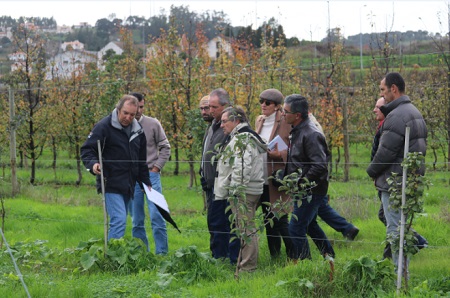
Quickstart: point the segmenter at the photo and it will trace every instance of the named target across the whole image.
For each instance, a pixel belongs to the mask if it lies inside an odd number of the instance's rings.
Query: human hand
[[[99,175],[101,174],[101,167],[99,163],[95,163],[93,166],[93,169],[92,170],[94,174]]]
[[[275,144],[274,148],[272,150],[268,150],[267,153],[270,158],[275,159],[281,159],[281,154],[278,150],[278,144]]]

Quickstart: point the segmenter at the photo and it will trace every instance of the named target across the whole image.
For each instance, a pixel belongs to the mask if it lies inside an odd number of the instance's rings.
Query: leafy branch
[[[404,247],[405,255],[410,256],[418,252],[417,241],[416,237],[414,236],[412,227],[413,221],[417,214],[423,213],[423,206],[424,202],[422,198],[425,188],[429,188],[432,184],[425,176],[420,174],[421,167],[423,167],[425,158],[421,152],[410,152],[402,163],[402,167],[407,167],[407,176],[405,188],[405,194],[406,198],[404,207],[402,204],[402,187],[401,176],[393,172],[391,177],[387,179],[389,185],[390,201],[390,205],[394,210],[398,210],[402,209],[405,215],[406,222]],[[399,251],[399,236],[395,237],[391,237],[386,240],[391,241],[393,251]]]

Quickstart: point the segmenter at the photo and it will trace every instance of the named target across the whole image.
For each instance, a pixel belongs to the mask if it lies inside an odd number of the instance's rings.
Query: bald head
[[[199,108],[203,119],[207,122],[212,122],[213,118],[211,115],[209,105],[209,95],[202,97],[199,103]]]
[[[382,97],[378,99],[374,108],[373,111],[374,112],[376,116],[376,120],[379,121],[383,121],[385,118],[384,114],[380,111],[380,107],[384,105],[385,104],[385,100],[384,97]]]

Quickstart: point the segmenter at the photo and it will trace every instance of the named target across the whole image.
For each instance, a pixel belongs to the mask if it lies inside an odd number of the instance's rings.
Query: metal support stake
[[[102,156],[101,145],[100,140],[97,140],[99,159],[100,167],[101,183],[102,201],[103,205],[104,225],[104,255],[106,255],[107,245],[108,229],[107,214],[106,210],[105,193],[105,188],[103,172],[103,167]]]

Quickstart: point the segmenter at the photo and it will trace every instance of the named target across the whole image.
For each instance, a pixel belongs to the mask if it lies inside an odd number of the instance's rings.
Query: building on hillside
[[[79,25],[74,25],[73,27],[74,29],[87,28],[91,28],[92,26],[87,22],[80,22]]]
[[[64,79],[72,77],[73,75],[77,75],[84,71],[86,65],[90,63],[97,63],[97,52],[83,51],[78,51],[75,50],[71,51],[59,52],[56,56],[46,61],[46,80],[51,80],[57,78],[62,78]]]
[[[206,48],[209,56],[212,60],[219,58],[221,53],[226,53],[230,56],[233,56],[233,52],[231,44],[228,40],[222,37],[218,36],[217,36],[213,38],[206,44]]]
[[[104,63],[103,58],[108,51],[110,50],[114,52],[115,54],[120,55],[123,53],[123,42],[111,41],[101,49],[100,50],[97,55],[98,63],[98,68],[100,69],[104,69]]]
[[[6,37],[10,40],[12,40],[13,35],[12,32],[12,27],[5,27],[0,26],[0,39],[4,37]]]
[[[72,32],[72,31],[71,27],[66,25],[61,25],[63,26],[57,26],[57,28],[56,32],[62,34],[68,34],[68,33]]]
[[[78,41],[78,40],[74,40],[76,41],[66,42],[62,43],[60,47],[62,51],[67,51],[69,46],[69,49],[80,51],[83,51],[84,49],[84,44]]]
[[[29,30],[36,31],[40,29],[40,27],[31,22],[26,22],[28,23],[22,24],[20,25],[24,25],[25,28]]]
[[[26,57],[26,53],[22,52],[16,52],[8,55],[8,59],[11,61],[13,61],[11,65],[11,72],[15,71],[23,67],[25,67]]]

